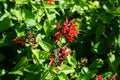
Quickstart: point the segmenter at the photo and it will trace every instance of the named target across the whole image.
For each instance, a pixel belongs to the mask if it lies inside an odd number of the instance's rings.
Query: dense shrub
[[[119,75],[120,71],[119,72],[120,62],[120,22],[120,0],[0,0],[0,80],[94,80],[94,78],[100,80],[104,79],[105,80],[118,80],[120,79]]]

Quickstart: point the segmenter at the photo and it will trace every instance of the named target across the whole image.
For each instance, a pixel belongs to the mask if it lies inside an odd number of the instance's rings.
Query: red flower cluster
[[[12,40],[17,44],[21,44],[23,46],[27,43],[31,46],[37,43],[36,40],[35,35],[30,31],[28,32],[26,32],[24,38],[26,40],[23,40],[17,37]]]
[[[64,25],[62,26],[58,23],[57,22],[56,30],[60,30],[54,34],[55,38],[56,38],[55,42],[58,42],[60,37],[62,36],[62,37],[66,38],[69,42],[73,42],[74,40],[74,38],[78,33],[76,26],[78,25],[74,24],[74,20],[76,19],[73,19],[69,22],[67,18],[66,19]]]
[[[112,78],[107,78],[107,80],[116,80],[117,73],[113,75]],[[95,75],[95,80],[103,80],[103,78],[99,75]]]
[[[53,0],[47,0],[47,2],[51,3],[55,1]]]
[[[57,66],[60,66],[65,60],[65,56],[68,56],[71,51],[72,50],[67,50],[66,46],[62,47],[64,48],[59,48],[55,50],[53,54],[49,55],[50,60],[49,65],[50,67],[53,63]]]
[[[17,37],[12,40],[17,44],[22,44],[20,45],[25,46],[26,42],[25,41],[20,39],[20,38]]]

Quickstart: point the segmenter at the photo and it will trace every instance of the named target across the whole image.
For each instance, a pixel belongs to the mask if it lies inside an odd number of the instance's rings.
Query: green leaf
[[[49,21],[51,21],[55,19],[56,18],[56,14],[54,13],[58,12],[54,9],[50,9],[50,10],[45,9],[45,12]]]
[[[49,2],[44,1],[43,3],[45,8],[57,8],[57,5],[48,3]]]
[[[35,26],[36,24],[34,19],[35,17],[32,11],[25,9],[22,11],[22,16],[25,21],[25,22],[28,27]]]
[[[112,72],[104,72],[106,73],[102,74],[102,77],[106,78],[107,77],[111,77],[112,76]]]
[[[68,57],[67,55],[67,60],[69,64],[70,64],[75,68],[77,64],[77,60],[76,62],[75,58],[70,55]]]
[[[108,57],[110,62],[111,63],[115,61],[115,55],[111,53],[109,55],[108,53]]]
[[[41,68],[39,67],[43,67],[39,65],[41,64],[36,65],[38,64],[29,64],[31,65],[27,65],[24,69],[24,71],[35,74],[38,74],[40,72]]]
[[[6,0],[0,0],[0,2],[6,2]]]
[[[69,80],[69,79],[65,73],[61,72],[58,76],[60,80]]]
[[[87,76],[82,74],[80,73],[82,72],[79,72],[77,78],[77,80],[89,80]]]
[[[15,71],[9,72],[9,74],[20,75],[22,76],[23,74],[23,72],[19,70]]]
[[[22,19],[21,15],[22,17],[22,12],[20,8],[14,8],[16,9],[11,9],[11,13],[17,17],[18,21],[21,21]]]
[[[73,73],[75,71],[73,67],[63,64],[60,68],[59,66],[58,68],[60,71],[65,73],[66,74]]]
[[[16,2],[16,4],[27,4],[29,0],[15,0]]]
[[[2,32],[6,30],[10,27],[10,19],[7,17],[6,17],[1,21],[0,22],[0,32]]]
[[[27,65],[27,58],[26,57],[22,57],[21,59],[12,70],[11,72],[13,72],[21,69]]]
[[[88,72],[87,75],[85,74],[88,79],[89,80],[91,79],[89,78],[93,78],[98,71],[99,70],[92,70]]]
[[[116,59],[112,64],[115,71],[116,73],[119,67],[120,61],[120,56],[119,56],[117,57],[116,58]]]
[[[35,56],[39,61],[41,64],[44,60],[45,62],[45,59],[49,58],[48,57],[49,52],[45,51],[41,51],[38,49],[32,49],[32,51]]]
[[[39,44],[43,50],[48,51],[50,51],[52,49],[52,45],[44,41],[40,40],[39,43]]]
[[[55,20],[51,21],[47,20],[45,21],[44,22],[43,29],[45,33],[47,36],[52,35],[53,35],[53,32],[54,34],[56,23],[55,25]]]
[[[0,53],[0,62],[5,59],[5,56],[4,55]]]
[[[108,56],[109,64],[110,68],[115,72],[117,71],[120,63],[120,56],[116,57],[115,56],[114,54],[110,53]]]
[[[4,75],[6,72],[6,70],[4,69],[0,69],[0,76]]]
[[[89,68],[94,69],[101,68],[104,64],[102,59],[97,59],[91,63],[89,67]]]
[[[7,36],[4,36],[4,34],[2,39],[0,39],[0,46],[4,46],[5,44],[4,43]]]
[[[81,70],[82,75],[83,74],[87,74],[89,71],[88,67],[83,67]]]
[[[48,29],[49,31],[48,27],[49,29],[49,23],[46,21],[45,20],[43,27],[45,34],[48,34]]]
[[[96,32],[95,40],[98,41],[105,30],[105,26],[100,24],[97,29]]]
[[[78,80],[89,80],[94,77],[97,72],[97,70],[93,70],[89,71],[90,70],[86,67],[84,67],[83,70],[82,69],[80,73],[79,71],[77,78],[78,76]]]

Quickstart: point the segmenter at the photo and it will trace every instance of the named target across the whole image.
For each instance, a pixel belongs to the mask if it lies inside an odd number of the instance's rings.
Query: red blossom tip
[[[116,76],[119,74],[115,73],[112,77],[111,80],[116,80]]]
[[[61,26],[58,22],[56,28],[57,30],[61,28]]]
[[[15,41],[17,45],[18,44],[20,40],[18,37],[17,37],[13,39],[14,43]]]
[[[47,0],[47,2],[52,3],[55,1],[53,0]]]
[[[68,18],[66,18],[65,23],[64,25],[68,25],[69,23]]]
[[[54,59],[51,59],[49,63],[49,66],[53,66],[52,65],[54,61]]]
[[[66,37],[69,42],[73,42],[75,40],[71,37],[67,36]]]
[[[98,80],[103,80],[103,78],[99,75],[95,75],[95,79]]]
[[[26,42],[25,41],[21,41],[21,45],[24,46],[25,46]]]
[[[75,21],[74,17],[69,23],[69,24],[73,24],[74,20]]]
[[[60,35],[60,32],[58,32],[54,34],[55,38],[58,39]]]

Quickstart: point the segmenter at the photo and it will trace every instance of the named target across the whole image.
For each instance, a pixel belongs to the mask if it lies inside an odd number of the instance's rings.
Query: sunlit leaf
[[[108,53],[109,60],[111,63],[115,61],[115,55],[111,53],[109,55]]]
[[[87,74],[89,71],[90,70],[86,67],[83,67],[81,70],[82,75],[83,74]]]
[[[74,56],[73,58],[69,53],[69,56],[67,56],[68,63],[72,65],[74,67],[76,67],[77,63],[75,59],[74,60]]]
[[[20,8],[14,8],[16,9],[11,9],[11,13],[17,17],[18,21],[21,21],[22,19],[22,12]]]
[[[65,73],[61,72],[58,76],[60,80],[69,80],[69,79]]]
[[[39,44],[42,48],[42,49],[46,51],[50,51],[52,49],[52,45],[44,41],[40,40],[39,43]]]
[[[16,2],[16,4],[28,4],[26,3],[30,0],[15,0]]]
[[[4,69],[0,69],[0,76],[1,76],[5,74],[6,74],[6,70]]]
[[[9,74],[19,75],[23,75],[23,72],[19,70],[15,71],[9,72]]]
[[[47,3],[49,2],[43,2],[45,8],[56,8],[57,6],[58,5]]]
[[[0,2],[6,2],[8,0],[0,0]]]
[[[24,9],[22,12],[22,16],[25,21],[25,23],[26,23],[28,27],[35,26],[36,24],[34,18],[35,16],[34,15],[30,10]]]
[[[66,74],[73,73],[75,71],[73,67],[66,65],[63,64],[60,68],[59,66],[60,71],[65,73]]]

